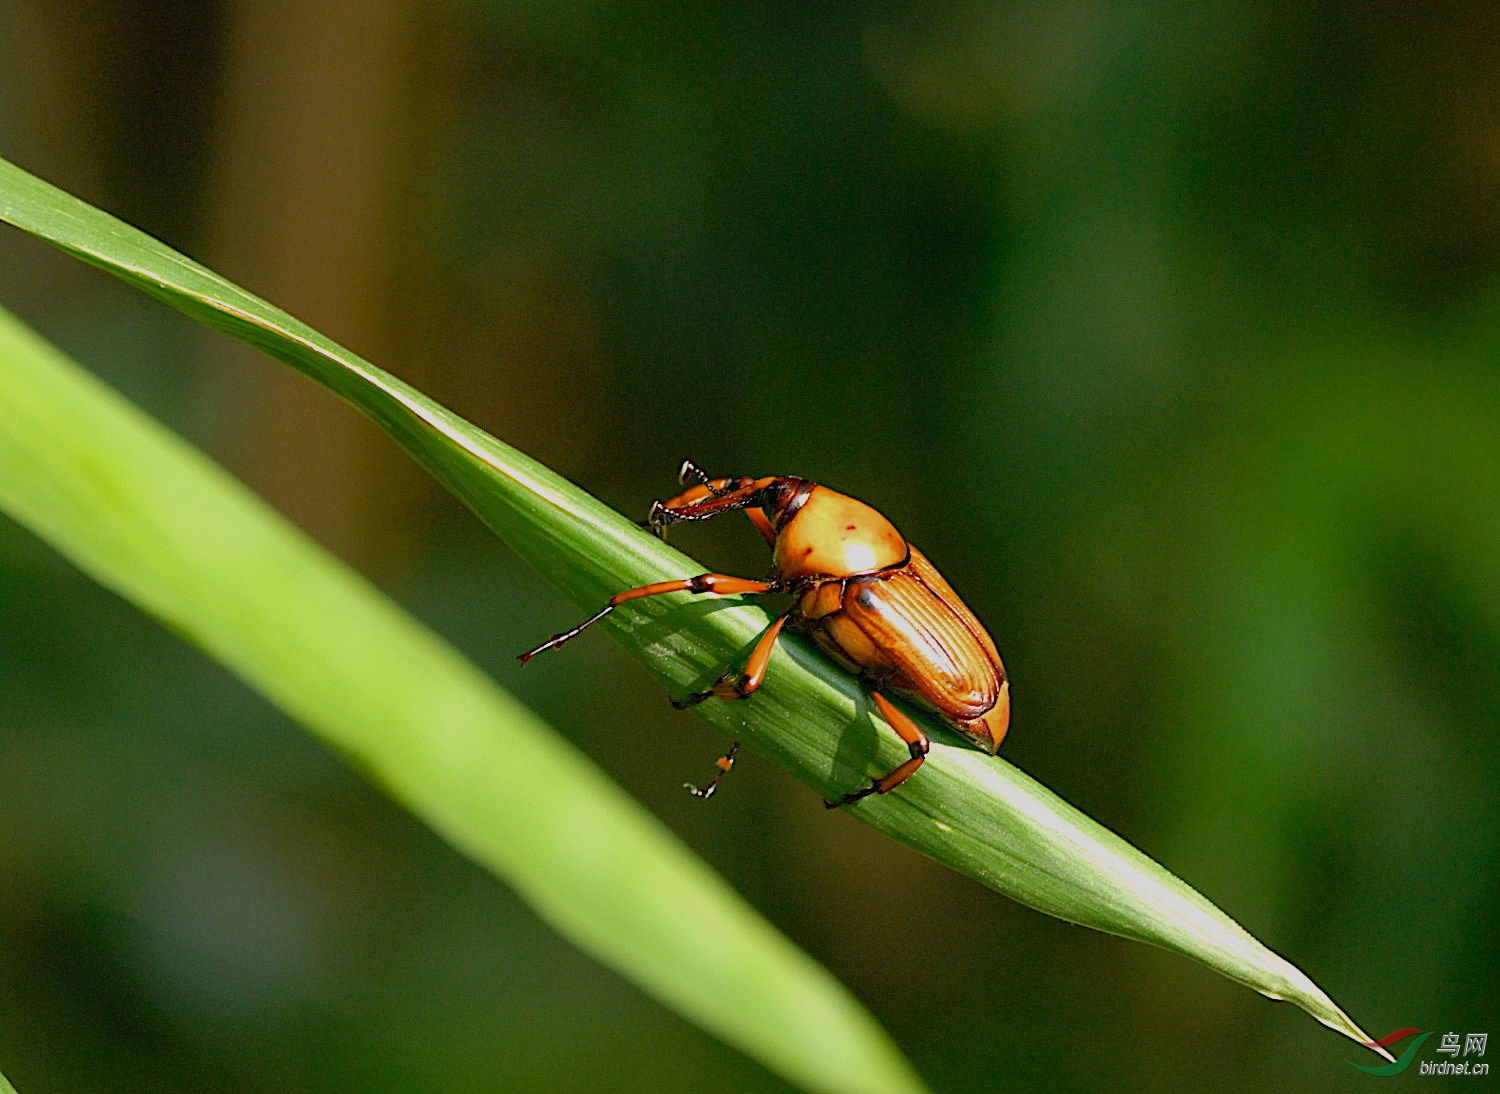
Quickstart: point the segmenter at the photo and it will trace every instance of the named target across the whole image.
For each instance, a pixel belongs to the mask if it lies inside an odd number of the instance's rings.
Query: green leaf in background
[[[554,474],[283,313],[137,231],[0,162],[0,217],[132,282],[207,324],[252,342],[333,390],[364,411],[455,493],[520,554],[586,610],[593,610],[619,588],[701,572],[699,566]],[[934,747],[920,773],[892,795],[867,799],[850,811],[868,824],[1009,896],[1060,918],[1181,952],[1272,998],[1292,1000],[1320,1021],[1364,1044],[1370,1040],[1309,978],[1262,945],[1188,885],[1010,765],[956,744],[954,734],[927,718]],[[765,686],[750,703],[706,703],[695,709],[710,722],[791,770],[826,797],[856,788],[873,772],[891,769],[906,753],[892,734],[877,728],[855,682],[797,639],[782,639]],[[678,692],[702,687],[745,649],[769,618],[754,605],[706,604],[687,596],[653,599],[612,615],[607,624],[660,680]]]
[[[595,767],[461,656],[254,497],[241,485],[0,310],[0,505],[97,579],[188,636],[302,723],[321,734],[453,845],[507,880],[559,931],[684,1015],[805,1088],[831,1091],[919,1091],[922,1085],[873,1019],[827,972],[795,947]]]

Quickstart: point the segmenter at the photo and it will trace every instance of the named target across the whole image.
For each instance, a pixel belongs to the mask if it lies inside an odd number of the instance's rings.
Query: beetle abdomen
[[[923,583],[949,608],[980,642],[998,670],[1001,680],[1005,680],[1005,668],[997,648],[990,634],[942,575],[916,547],[909,547],[910,568]]]
[[[1009,725],[1010,705],[1006,671],[991,637],[946,581],[919,551],[911,547],[908,563],[878,573],[816,583],[803,589],[789,627],[810,636],[842,666],[863,676],[873,684],[910,693],[938,711],[967,736],[993,754],[998,748]]]

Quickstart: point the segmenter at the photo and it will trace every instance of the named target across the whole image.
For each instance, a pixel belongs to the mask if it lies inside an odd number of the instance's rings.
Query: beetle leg
[[[708,519],[720,513],[741,508],[769,545],[774,547],[777,537],[777,533],[771,521],[753,500],[744,506],[737,501],[717,506],[706,512],[704,506],[694,504],[689,508],[674,508],[661,501],[654,502],[646,520],[638,524],[665,541],[667,527],[675,522]],[[707,495],[715,501],[728,496],[727,494]]]
[[[713,796],[719,784],[725,775],[733,768],[735,759],[740,747],[739,742],[733,742],[727,752],[715,762],[719,772],[702,788],[690,783],[683,783],[684,787],[697,797],[707,799]]]
[[[705,484],[710,481],[710,477],[689,459],[684,459],[678,473],[678,479],[679,485],[687,486],[690,481]]]
[[[752,594],[779,591],[780,586],[775,582],[756,580],[720,574],[708,573],[687,578],[658,582],[620,592],[612,596],[604,608],[574,628],[554,635],[536,648],[521,654],[517,658],[523,665],[539,653],[559,647],[604,617],[621,604],[639,598],[675,592],[707,593],[719,595]]]
[[[755,504],[759,492],[754,483],[724,491],[715,491],[711,484],[701,484],[668,501],[654,501],[648,515],[647,524],[659,533],[667,526],[680,522],[710,519],[722,513],[748,508]]]
[[[691,693],[682,700],[670,700],[676,709],[684,709],[712,698],[734,700],[747,698],[761,686],[775,642],[787,620],[787,615],[782,615],[772,622],[760,635],[741,674],[727,668],[712,687],[704,691]]]
[[[690,460],[684,460],[677,475],[679,485],[687,486],[692,483],[689,488],[666,502],[654,501],[645,521],[638,522],[640,526],[649,530],[658,538],[665,540],[667,525],[674,522],[673,517],[667,512],[693,508],[703,502],[717,498],[738,490],[751,483],[751,479],[729,479],[713,480]]]
[[[930,747],[928,736],[910,717],[896,707],[879,692],[872,690],[870,695],[881,714],[901,739],[908,745],[910,757],[884,776],[873,780],[870,786],[844,795],[837,801],[825,801],[825,807],[830,809],[848,805],[872,794],[884,794],[894,789],[911,776],[923,763]]]
[[[760,505],[764,491],[778,481],[774,476],[760,479],[745,478],[712,480],[697,483],[671,499],[654,502],[648,515],[647,525],[658,534],[667,526],[678,522],[710,519],[722,513],[749,509]]]
[[[764,679],[772,650],[788,616],[784,615],[774,620],[760,635],[742,673],[726,670],[712,688],[705,691],[691,694],[682,700],[670,700],[676,709],[684,709],[710,698],[719,698],[731,700],[747,698],[760,687]],[[683,785],[695,796],[706,799],[713,795],[723,777],[731,770],[740,745],[735,741],[726,754],[716,762],[720,770],[708,784],[701,788],[689,783]]]
[[[772,523],[766,516],[763,510],[757,506],[752,506],[744,510],[747,516],[764,537],[768,545],[774,548],[778,534]]]

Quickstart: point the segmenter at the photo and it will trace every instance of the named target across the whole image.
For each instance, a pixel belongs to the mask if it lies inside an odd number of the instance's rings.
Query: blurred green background
[[[1494,742],[1500,711],[1500,12],[1495,4],[701,3],[342,0],[0,0],[0,154],[144,228],[308,321],[629,513],[642,516],[687,455],[715,474],[795,473],[875,503],[936,561],[996,635],[1013,676],[1017,718],[1004,756],[1171,868],[1309,974],[1376,1037],[1400,1026],[1484,1033],[1496,1025],[1500,843]],[[225,672],[0,517],[0,1065],[21,1090],[774,1090],[784,1085],[555,939],[507,890],[450,851]],[[1353,1089],[1357,1049],[1311,1021],[1179,958],[1040,917],[881,838],[752,756],[707,806],[680,789],[707,776],[723,743],[599,635],[519,673],[512,655],[579,617],[367,423],[306,380],[15,232],[0,233],[0,300],[214,456],[486,667],[595,758],[868,1003],[938,1090]],[[765,549],[747,522],[719,522],[673,536],[711,568],[760,575]]]

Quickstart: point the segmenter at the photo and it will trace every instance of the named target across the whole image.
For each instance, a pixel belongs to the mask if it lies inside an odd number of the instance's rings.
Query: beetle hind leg
[[[910,757],[884,776],[872,780],[871,784],[859,790],[845,794],[837,800],[824,802],[825,808],[832,809],[852,804],[872,794],[885,794],[902,784],[922,765],[930,749],[930,741],[926,734],[910,717],[900,710],[878,691],[871,690],[871,698],[883,717],[908,747]]]

